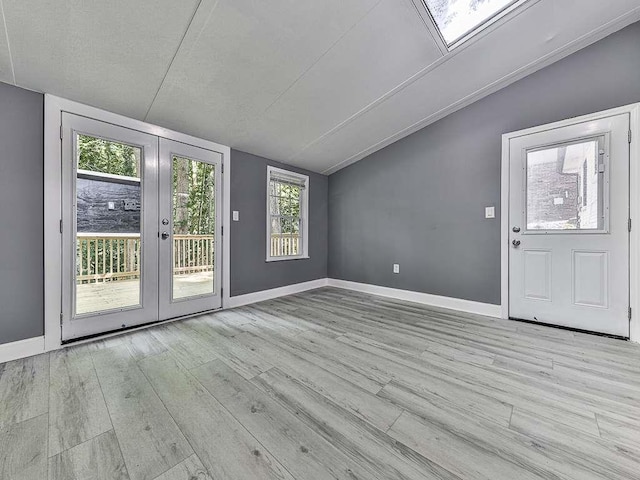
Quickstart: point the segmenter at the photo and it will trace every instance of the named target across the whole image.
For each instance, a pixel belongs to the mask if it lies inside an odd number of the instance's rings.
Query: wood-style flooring
[[[362,479],[619,480],[640,479],[640,347],[628,342],[544,327],[465,314],[331,288],[325,288],[254,305],[185,320],[0,365],[0,479],[5,480],[77,480],[92,479],[143,480]]]

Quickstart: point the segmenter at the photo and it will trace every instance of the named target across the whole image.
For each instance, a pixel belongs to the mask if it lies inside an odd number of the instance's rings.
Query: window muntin
[[[463,39],[475,31],[481,29],[489,22],[504,12],[512,6],[525,0],[424,0],[427,7],[445,43],[450,47]]]
[[[604,150],[605,138],[602,136],[556,145],[538,148],[526,152],[526,228],[527,232],[549,233],[553,232],[560,233],[570,231],[604,231],[606,227],[606,200],[605,189],[607,165],[607,157]]]
[[[268,166],[267,205],[267,260],[279,260],[308,257],[307,244],[307,214],[308,176],[302,175]]]

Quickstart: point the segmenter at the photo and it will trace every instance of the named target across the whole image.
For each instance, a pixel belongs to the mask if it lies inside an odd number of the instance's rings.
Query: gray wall
[[[239,295],[327,277],[327,235],[328,213],[327,204],[328,180],[326,176],[295,168],[233,149],[231,156],[231,210],[239,210],[240,222],[231,222],[231,296]],[[309,193],[310,197],[309,210],[309,259],[266,262],[266,185],[267,165],[274,166],[309,175]]]
[[[35,93],[0,83],[0,344],[43,335],[44,330],[43,309],[43,96]]]
[[[637,23],[409,136],[330,176],[329,183],[329,277],[496,304],[500,304],[500,188],[501,134],[508,132],[640,101],[640,23]],[[484,220],[484,206],[496,205],[497,219]],[[392,274],[392,263],[400,263],[400,275]]]

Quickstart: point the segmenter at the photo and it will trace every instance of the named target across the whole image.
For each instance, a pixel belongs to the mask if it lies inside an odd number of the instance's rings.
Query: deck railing
[[[136,234],[114,234],[78,233],[77,238],[77,250],[76,279],[78,283],[91,283],[122,280],[137,279],[140,275],[141,249],[140,235]],[[175,275],[213,271],[215,238],[211,235],[173,235],[173,270]],[[300,239],[298,235],[272,235],[270,247],[272,256],[289,256],[298,255],[300,251]]]
[[[141,249],[140,235],[136,234],[87,234],[79,233],[77,237],[77,248],[76,281],[80,283],[92,283],[110,281],[137,279],[140,275]],[[214,251],[214,239],[212,235],[173,235],[174,265],[173,272],[178,275],[191,273],[213,271]]]
[[[285,234],[281,235],[277,234],[271,236],[271,242],[270,246],[271,252],[271,256],[275,257],[286,256],[292,256],[299,255],[300,250],[300,239],[299,235],[293,235]]]

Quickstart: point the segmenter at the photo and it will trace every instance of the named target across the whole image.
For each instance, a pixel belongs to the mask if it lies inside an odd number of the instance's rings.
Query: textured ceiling
[[[78,0],[0,0],[3,16],[0,26],[0,80],[38,91],[50,93],[316,171],[331,173],[551,62],[640,19],[640,0],[531,0],[460,47],[449,53],[435,32],[420,0],[326,0],[322,2],[303,2],[292,0],[152,0],[93,2]]]

